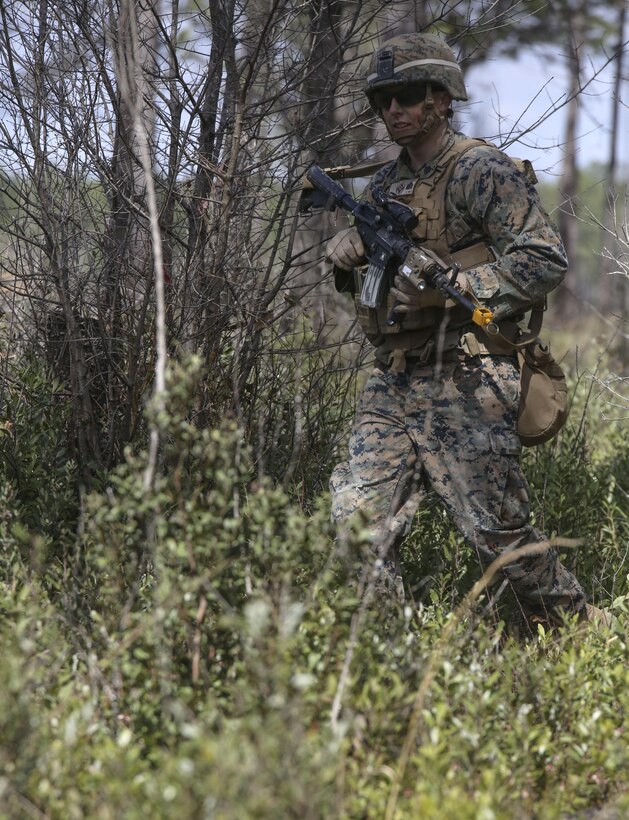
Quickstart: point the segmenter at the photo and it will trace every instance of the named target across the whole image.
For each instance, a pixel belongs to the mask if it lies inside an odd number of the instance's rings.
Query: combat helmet
[[[468,100],[462,72],[454,53],[444,40],[433,34],[411,33],[400,35],[385,42],[374,52],[366,79],[364,91],[373,108],[373,94],[378,90],[418,83],[431,83],[444,87],[454,100]]]

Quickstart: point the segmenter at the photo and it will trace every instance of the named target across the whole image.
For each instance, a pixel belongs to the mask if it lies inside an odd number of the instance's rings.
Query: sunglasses
[[[388,110],[394,98],[400,107],[411,107],[424,101],[426,97],[426,85],[412,85],[396,89],[377,91],[373,94],[373,103],[377,111]]]

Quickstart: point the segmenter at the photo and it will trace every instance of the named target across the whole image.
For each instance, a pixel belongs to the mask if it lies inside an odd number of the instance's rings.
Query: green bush
[[[12,371],[12,381],[3,385],[0,421],[0,479],[6,488],[11,487],[13,505],[19,507],[21,520],[25,526],[37,528],[50,534],[51,539],[57,538],[67,521],[73,522],[76,515],[76,499],[72,490],[75,478],[74,465],[64,429],[68,421],[62,387],[45,367],[27,357]]]
[[[569,427],[557,442],[527,456],[537,519],[561,535],[588,536],[597,554],[578,552],[578,570],[591,592],[607,602],[613,588],[619,628],[601,633],[570,624],[553,636],[541,631],[526,642],[509,637],[503,625],[484,616],[485,598],[462,616],[451,614],[478,573],[469,552],[434,505],[420,514],[403,558],[417,605],[360,593],[368,553],[359,523],[347,543],[335,543],[325,495],[306,512],[291,491],[261,474],[241,428],[232,420],[213,430],[199,430],[188,415],[199,373],[194,364],[170,373],[167,408],[156,419],[163,445],[154,486],[146,490],[146,453],[135,452],[78,506],[66,462],[47,461],[51,486],[58,488],[45,510],[29,495],[6,505],[1,519],[0,630],[0,815],[61,817],[372,818],[390,817],[461,818],[555,817],[608,803],[623,807],[619,794],[628,787],[629,753],[625,732],[628,686],[626,624],[626,506],[623,494],[628,449],[620,433],[613,448],[597,444],[609,432],[592,423],[584,436]],[[26,453],[42,445],[36,423],[24,424],[18,445]],[[10,473],[4,470],[3,498],[16,497]]]

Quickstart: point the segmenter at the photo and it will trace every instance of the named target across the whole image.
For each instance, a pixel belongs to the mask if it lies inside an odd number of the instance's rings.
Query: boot
[[[586,604],[582,620],[590,625],[595,629],[609,631],[619,626],[618,619],[613,616],[609,610]]]

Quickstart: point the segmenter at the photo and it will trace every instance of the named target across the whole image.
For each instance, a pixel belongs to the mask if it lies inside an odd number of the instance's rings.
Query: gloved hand
[[[391,289],[391,293],[396,302],[395,313],[405,315],[429,307],[444,307],[446,302],[446,297],[440,292],[428,286],[420,290],[405,277],[399,274],[395,276],[394,285]]]
[[[365,262],[365,251],[363,243],[357,229],[353,227],[339,232],[327,242],[325,254],[327,260],[333,263],[336,267],[349,271],[354,267]]]
[[[394,285],[390,290],[396,302],[395,314],[406,314],[430,307],[445,307],[447,297],[442,292],[428,286],[420,276],[416,277],[418,285],[425,284],[423,288],[417,286],[406,276],[397,274],[394,280]],[[468,291],[467,279],[463,273],[459,272],[456,278],[455,286],[463,293]]]

